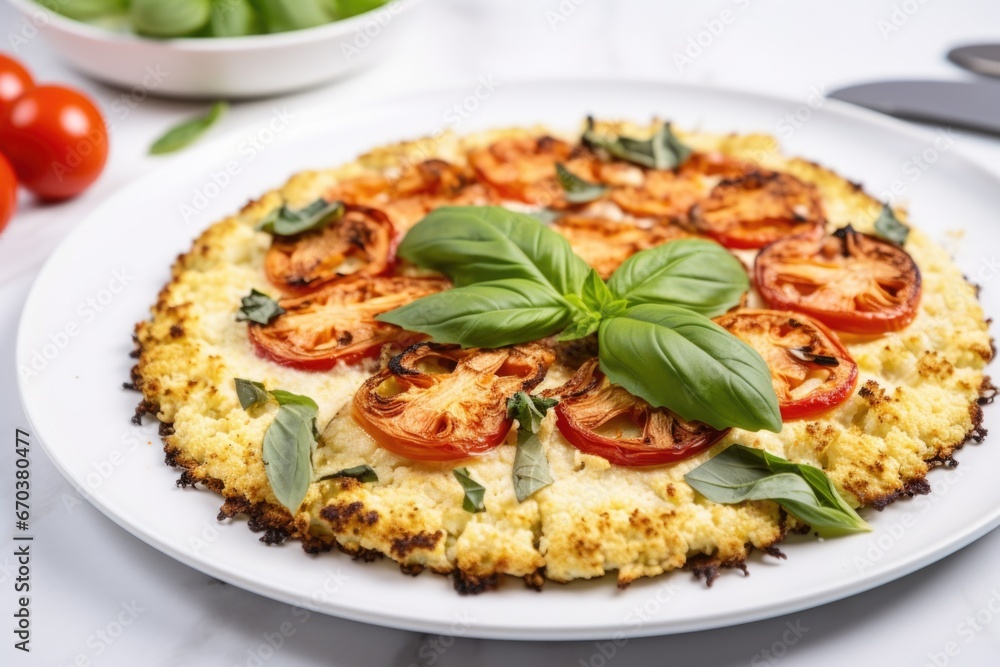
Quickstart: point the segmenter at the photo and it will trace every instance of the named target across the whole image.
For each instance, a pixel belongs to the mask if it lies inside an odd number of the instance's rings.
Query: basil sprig
[[[557,179],[564,192],[564,196],[567,202],[576,204],[591,202],[603,196],[609,189],[605,186],[590,182],[576,175],[570,171],[561,163],[556,163],[555,167]]]
[[[412,228],[399,247],[399,254],[414,264],[446,273],[459,287],[417,300],[377,318],[409,330],[428,334],[434,341],[479,347],[495,347],[532,341],[561,331],[564,340],[597,333],[601,368],[610,380],[654,405],[667,407],[685,419],[701,421],[716,428],[781,429],[781,419],[768,368],[758,352],[710,321],[706,315],[720,314],[738,304],[749,283],[740,262],[716,244],[699,240],[681,240],[634,254],[606,283],[573,252],[564,238],[531,217],[496,207],[451,207],[437,209]]]
[[[897,219],[890,205],[885,204],[874,223],[874,231],[877,236],[890,242],[900,246],[904,245],[908,237],[910,228]]]
[[[291,209],[284,205],[271,211],[258,225],[258,230],[266,232],[276,236],[295,236],[306,232],[318,230],[341,218],[345,212],[345,205],[339,201],[330,201],[320,198],[303,208],[296,210]]]
[[[545,450],[537,434],[541,424],[548,410],[556,404],[558,400],[530,395],[522,391],[508,399],[508,416],[518,421],[517,445],[513,468],[513,485],[517,501],[521,503],[538,490],[552,484],[554,480],[551,476]]]
[[[287,311],[268,295],[253,288],[250,294],[241,299],[241,307],[236,315],[236,321],[249,321],[263,325],[269,324],[273,320]]]
[[[614,135],[596,132],[592,118],[588,118],[588,125],[582,136],[582,144],[594,150],[602,150],[614,157],[645,167],[659,169],[675,169],[684,163],[692,153],[692,149],[684,144],[673,134],[670,123],[664,123],[651,138],[642,140],[620,135]]]
[[[453,469],[453,475],[462,487],[464,492],[463,507],[464,510],[471,513],[479,513],[485,511],[484,496],[485,498],[485,487],[481,484],[472,479],[471,474],[467,467]]]
[[[708,499],[716,503],[731,504],[754,500],[772,500],[823,536],[833,536],[870,531],[871,527],[845,502],[824,472],[816,467],[791,462],[762,450],[740,445],[733,445],[685,475],[687,483]]]
[[[302,504],[311,483],[339,477],[352,477],[364,483],[379,481],[376,472],[368,465],[360,465],[314,479],[312,457],[320,436],[316,424],[318,405],[309,397],[278,389],[268,391],[262,383],[236,377],[234,382],[238,399],[244,410],[249,411],[262,405],[273,399],[278,405],[277,413],[265,432],[262,448],[262,457],[267,478],[276,500],[294,514]]]

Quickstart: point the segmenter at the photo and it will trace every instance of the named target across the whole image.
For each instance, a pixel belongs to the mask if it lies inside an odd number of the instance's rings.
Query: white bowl
[[[231,38],[201,38],[155,39],[106,29],[67,18],[28,0],[9,0],[26,19],[25,31],[29,32],[31,24],[71,66],[101,81],[127,88],[140,87],[150,95],[211,98],[241,98],[281,94],[326,82],[369,64],[382,55],[397,38],[418,0],[395,0],[376,10],[318,27],[281,33]]]

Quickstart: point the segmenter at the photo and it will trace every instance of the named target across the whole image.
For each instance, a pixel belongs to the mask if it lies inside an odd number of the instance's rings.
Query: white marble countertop
[[[221,583],[172,560],[125,532],[82,499],[37,449],[32,461],[35,542],[32,576],[33,651],[28,656],[13,648],[12,620],[16,564],[9,532],[0,555],[1,664],[30,665],[353,665],[611,665],[682,664],[729,665],[1000,665],[1000,569],[996,565],[1000,534],[997,530],[934,566],[862,595],[785,617],[720,630],[624,642],[521,643],[435,637],[369,626],[300,611]],[[410,31],[393,56],[367,72],[334,85],[285,98],[236,104],[220,131],[267,121],[276,107],[301,110],[312,105],[353,103],[492,76],[501,81],[548,77],[638,78],[700,82],[777,94],[806,103],[841,85],[881,77],[967,78],[942,57],[951,44],[1000,38],[1000,4],[979,0],[891,0],[808,3],[785,0],[715,0],[697,3],[627,0],[423,0]],[[17,318],[34,274],[64,234],[102,200],[138,176],[171,159],[147,157],[147,146],[165,127],[204,105],[149,99],[130,105],[120,92],[83,79],[54,58],[40,38],[32,38],[18,52],[39,79],[70,82],[93,93],[114,126],[112,157],[104,177],[86,196],[59,206],[40,206],[23,197],[20,213],[0,238],[0,462],[3,505],[11,505],[14,429],[28,427],[17,400],[13,354]],[[1000,174],[1000,141],[960,134],[956,147]],[[10,33],[22,30],[21,20],[7,4],[0,4],[1,49],[11,50]],[[700,51],[684,51],[708,29]]]

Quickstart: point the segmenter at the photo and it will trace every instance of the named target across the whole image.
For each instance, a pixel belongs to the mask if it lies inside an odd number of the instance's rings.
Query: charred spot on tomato
[[[519,391],[528,391],[541,381],[554,358],[552,350],[539,344],[530,344],[492,350],[462,349],[458,346],[419,342],[393,358],[384,369],[367,380],[356,394],[352,406],[352,414],[360,426],[381,446],[401,456],[418,460],[456,460],[488,451],[502,443],[513,424],[507,413],[507,400]]]
[[[359,206],[347,206],[343,216],[322,229],[290,237],[275,237],[265,259],[265,272],[270,281],[287,292],[305,294],[347,275],[381,275],[389,271],[395,260],[396,233],[388,217],[381,210]]]
[[[709,448],[727,433],[728,429],[718,430],[702,423],[685,421],[666,408],[654,408],[645,401],[628,393],[625,389],[610,382],[600,369],[598,359],[594,358],[584,363],[574,375],[556,394],[562,397],[556,407],[557,427],[570,444],[585,453],[602,457],[613,464],[623,466],[646,466],[667,464],[691,457]]]
[[[349,276],[304,297],[285,298],[278,303],[286,311],[266,325],[251,323],[248,330],[250,339],[259,354],[280,364],[306,370],[327,370],[339,363],[354,363],[377,356],[386,345],[405,346],[423,338],[420,334],[405,331],[393,325],[377,321],[377,316],[428,295],[448,288],[451,284],[445,279],[375,276]]]

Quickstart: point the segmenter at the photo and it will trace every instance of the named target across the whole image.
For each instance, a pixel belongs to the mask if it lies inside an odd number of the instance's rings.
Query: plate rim
[[[589,625],[579,628],[540,628],[523,625],[506,626],[477,623],[464,630],[463,636],[507,640],[592,640],[619,637],[660,636],[739,625],[821,606],[883,585],[928,566],[961,549],[1000,526],[1000,505],[956,534],[908,555],[847,585],[829,585],[823,589],[755,607],[752,612],[737,611],[692,621],[653,621],[638,628],[624,631],[619,627]],[[449,623],[422,620],[414,616],[386,610],[379,613],[344,606],[326,607],[274,585],[252,579],[176,547],[161,536],[129,522],[106,505],[99,495],[82,487],[49,445],[31,408],[25,379],[17,372],[17,391],[22,409],[34,437],[59,471],[84,498],[127,532],[166,555],[194,569],[265,597],[335,617],[403,630],[449,634]],[[162,178],[165,173],[213,153],[253,131],[254,124],[246,124],[195,148],[171,163],[160,166],[107,197],[70,231],[46,260],[31,283],[17,326],[15,350],[15,370],[30,354],[28,336],[29,314],[39,307],[43,284],[58,271],[59,260],[92,219],[100,216],[106,208]],[[567,77],[540,77],[504,82],[504,89],[528,89],[553,85],[650,86],[661,90],[732,96],[744,100],[797,107],[801,100],[734,87],[637,78]],[[388,104],[403,104],[448,93],[466,94],[465,86],[443,85],[402,94],[380,96],[363,103],[317,105],[301,116],[308,127],[325,114],[336,111],[339,126],[347,127]],[[915,140],[932,142],[935,132],[833,99],[824,99],[823,109],[836,116],[845,116]],[[1000,175],[958,149],[951,152],[966,167],[1000,185]],[[192,241],[203,228],[192,228]]]

